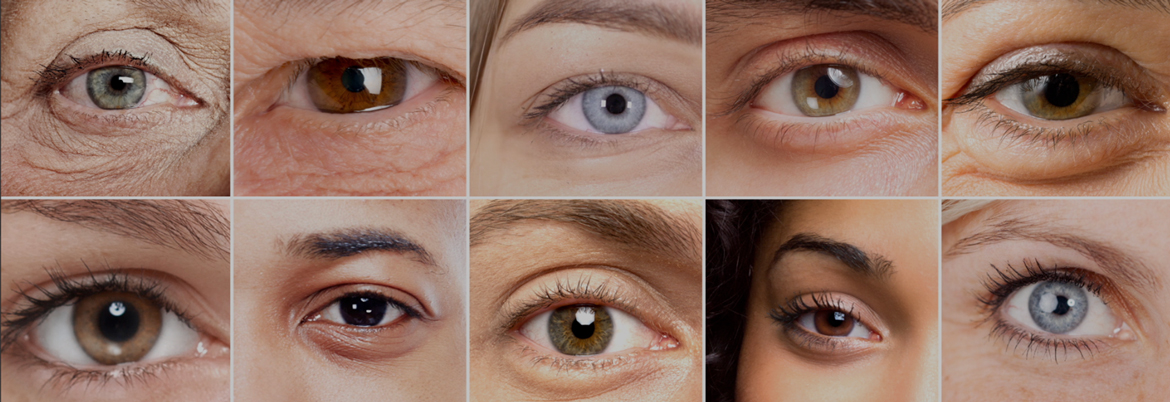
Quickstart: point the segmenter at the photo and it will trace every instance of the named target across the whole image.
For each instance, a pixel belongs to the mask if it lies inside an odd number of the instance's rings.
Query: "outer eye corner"
[[[883,106],[892,106],[915,110],[925,108],[925,104],[920,100],[904,92],[896,90],[877,78],[846,65],[838,64],[818,64],[805,67],[780,75],[765,85],[764,89],[752,100],[752,105],[771,112],[790,116],[816,118],[826,117]]]

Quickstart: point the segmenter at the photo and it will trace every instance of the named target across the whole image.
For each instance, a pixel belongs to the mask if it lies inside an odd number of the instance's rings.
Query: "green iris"
[[[613,337],[613,323],[611,317],[604,307],[585,305],[564,306],[553,312],[549,320],[549,334],[551,342],[559,351],[568,355],[595,355],[604,351]]]

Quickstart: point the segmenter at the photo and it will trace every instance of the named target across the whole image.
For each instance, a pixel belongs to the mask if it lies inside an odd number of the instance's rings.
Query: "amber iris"
[[[319,110],[331,113],[349,113],[378,110],[396,105],[403,101],[407,83],[407,61],[393,58],[355,59],[337,57],[320,61],[309,69],[307,78],[310,98]]]
[[[613,323],[611,317],[604,307],[588,305],[576,305],[558,308],[551,315],[548,328],[550,340],[557,350],[568,355],[594,355],[603,352],[613,337]]]
[[[860,80],[858,74],[853,68],[843,65],[815,65],[798,70],[794,75],[792,83],[792,96],[797,107],[804,115],[815,117],[829,116],[849,111],[857,103],[860,87]]]
[[[1100,102],[1100,98],[1096,93],[1099,89],[1098,81],[1089,77],[1071,74],[1060,73],[1033,78],[1024,82],[1021,87],[1022,101],[1029,113],[1038,118],[1049,120],[1066,120],[1085,116],[1090,114],[1096,109]]]
[[[79,299],[73,311],[73,325],[75,336],[85,352],[98,363],[109,365],[137,361],[146,355],[153,347],[158,337],[162,324],[162,308],[155,303],[132,293],[122,292],[104,292]]]
[[[838,310],[819,310],[814,313],[814,321],[817,332],[824,335],[831,336],[843,336],[847,335],[852,331],[855,324],[854,320],[846,313]]]

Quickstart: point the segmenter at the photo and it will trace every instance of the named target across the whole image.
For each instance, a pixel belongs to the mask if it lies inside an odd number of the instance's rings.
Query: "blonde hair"
[[[474,111],[484,68],[491,46],[504,14],[507,4],[506,0],[473,0],[471,8],[470,52],[470,94],[471,110]]]

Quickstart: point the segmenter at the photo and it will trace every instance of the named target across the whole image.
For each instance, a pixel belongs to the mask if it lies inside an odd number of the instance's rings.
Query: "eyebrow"
[[[319,16],[327,12],[332,15],[338,15],[346,13],[355,13],[360,14],[373,10],[377,10],[383,14],[393,12],[410,3],[426,4],[418,8],[425,12],[440,9],[451,11],[462,11],[466,9],[466,0],[235,0],[235,7],[264,15],[273,14]]]
[[[887,279],[893,275],[894,271],[893,262],[876,253],[867,253],[857,246],[810,233],[801,233],[794,236],[783,244],[776,250],[772,262],[773,267],[785,256],[796,251],[808,251],[835,258],[856,273],[877,279]]]
[[[683,6],[624,0],[544,0],[525,15],[519,18],[507,29],[500,42],[506,41],[516,34],[547,24],[564,23],[573,23],[590,25],[627,32],[635,32],[663,37],[695,45],[702,45],[702,18],[700,13]]]
[[[522,223],[536,221],[566,223],[601,239],[618,244],[668,255],[680,255],[697,260],[701,258],[700,249],[702,234],[697,226],[650,203],[631,200],[498,200],[490,203],[479,210],[470,220],[470,247],[480,245]]]
[[[381,228],[350,228],[334,231],[294,235],[286,240],[278,240],[278,247],[291,256],[307,259],[338,259],[375,251],[402,253],[412,256],[422,263],[432,266],[437,266],[434,256],[417,241],[402,233],[394,230]]]
[[[1151,9],[1152,10],[1170,14],[1170,0],[1082,0],[1082,2],[1086,2],[1127,7]],[[942,19],[948,19],[951,17],[987,3],[995,2],[1000,0],[945,0],[943,5],[942,14]]]
[[[1139,286],[1159,283],[1158,279],[1145,265],[1118,249],[1102,242],[1086,238],[1049,223],[1035,222],[1020,218],[1005,217],[988,223],[986,229],[960,239],[946,251],[943,258],[948,259],[973,252],[984,246],[1012,240],[1028,240],[1048,243],[1061,248],[1073,250],[1095,262],[1114,277],[1133,286]]]
[[[3,213],[31,212],[53,220],[76,224],[85,228],[104,232],[211,258],[227,260],[229,256],[230,220],[221,210],[209,202],[198,200],[90,200],[68,201],[46,200],[5,200],[0,208]]]
[[[707,7],[708,18],[712,23],[708,25],[708,30],[716,30],[729,25],[740,25],[739,20],[755,20],[794,15],[807,16],[824,13],[852,15],[899,22],[917,27],[926,32],[938,32],[938,4],[936,0],[877,0],[855,1],[827,0],[709,0]]]

